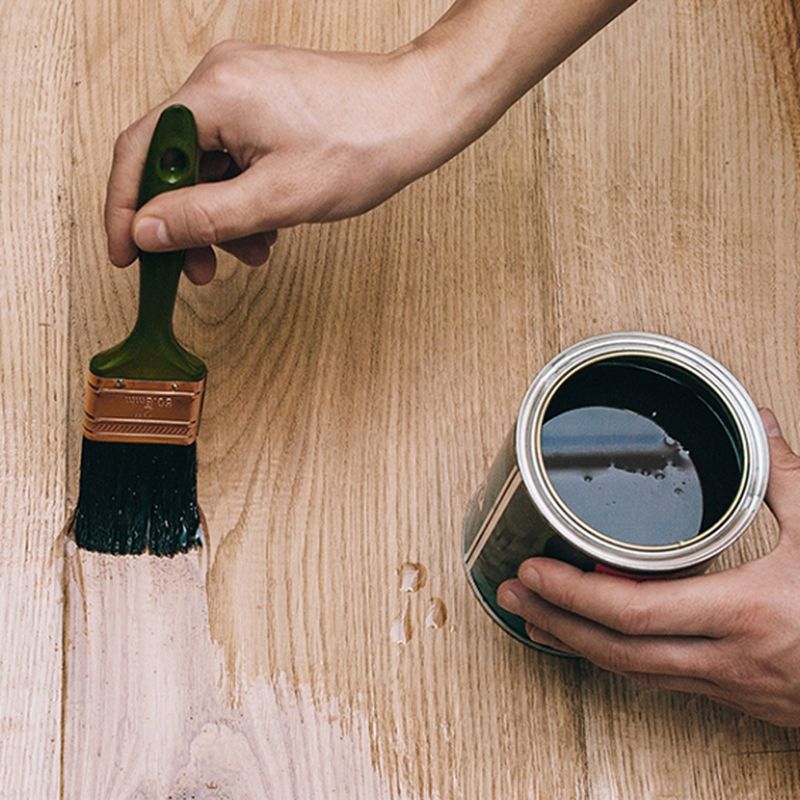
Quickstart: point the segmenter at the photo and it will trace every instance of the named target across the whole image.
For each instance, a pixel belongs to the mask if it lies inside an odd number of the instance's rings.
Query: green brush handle
[[[172,319],[177,290],[186,251],[148,253],[140,251],[140,295],[137,321],[129,336],[119,344],[94,356],[90,363],[90,369],[96,376],[145,379],[198,381],[206,375],[206,368],[203,362],[180,345],[173,332]],[[141,180],[138,201],[139,208],[159,193],[197,184],[199,153],[195,120],[190,110],[183,105],[172,105],[162,112],[151,139]]]

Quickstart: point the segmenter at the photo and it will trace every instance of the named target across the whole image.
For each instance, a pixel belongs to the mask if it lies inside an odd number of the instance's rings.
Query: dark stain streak
[[[800,753],[800,748],[796,747],[794,748],[768,749],[763,750],[743,751],[738,751],[731,755],[740,756],[767,755],[795,753]]]

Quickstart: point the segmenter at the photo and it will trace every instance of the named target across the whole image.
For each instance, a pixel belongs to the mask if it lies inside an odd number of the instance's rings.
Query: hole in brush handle
[[[175,147],[171,147],[164,152],[159,160],[158,165],[159,177],[164,181],[170,183],[176,183],[183,179],[189,164],[189,160],[187,154],[179,148]]]

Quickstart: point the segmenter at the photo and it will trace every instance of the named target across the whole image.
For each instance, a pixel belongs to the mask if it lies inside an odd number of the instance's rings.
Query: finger
[[[149,144],[159,116],[166,107],[175,102],[183,102],[194,111],[198,127],[198,145],[202,150],[217,151],[223,148],[215,121],[218,116],[203,95],[184,87],[180,92],[157,106],[122,132],[115,143],[112,165],[108,181],[105,208],[105,226],[107,235],[109,259],[117,266],[127,266],[137,257],[137,250],[133,240],[131,230],[137,207],[139,186]]]
[[[268,259],[270,252],[270,246],[266,234],[259,233],[246,237],[228,242],[223,242],[219,246],[247,265],[255,267],[264,264]]]
[[[677,676],[641,673],[622,673],[622,675],[644,686],[705,696],[714,702],[742,713],[748,713],[742,705],[729,699],[725,694],[724,689],[712,680]]]
[[[115,266],[128,266],[137,256],[137,250],[131,235],[131,228],[136,209],[139,184],[144,164],[149,138],[153,128],[137,125],[124,130],[115,143],[112,166],[108,181],[104,214],[108,245],[109,258]],[[151,123],[154,128],[155,119]]]
[[[730,621],[736,614],[737,595],[729,590],[731,572],[659,581],[635,581],[602,573],[586,572],[555,559],[535,558],[523,562],[519,570],[519,578],[525,586],[552,604],[628,635],[687,635],[721,637],[730,632]]]
[[[700,678],[658,674],[629,672],[622,675],[643,685],[668,690],[717,697],[721,691],[721,687],[713,681]]]
[[[578,655],[575,651],[570,648],[559,639],[545,631],[527,622],[525,628],[528,636],[532,642],[573,655]]]
[[[261,166],[262,161],[233,179],[211,184],[199,185],[161,194],[150,201],[137,212],[133,225],[134,239],[141,249],[151,251],[164,251],[227,242],[281,227],[287,227],[301,221],[290,214],[284,197],[273,191],[273,185]]]
[[[706,639],[683,637],[627,636],[554,606],[527,589],[519,581],[511,580],[502,584],[498,592],[498,601],[502,607],[563,642],[567,647],[605,669],[615,672],[637,672],[705,677],[713,661],[713,643]]]
[[[779,523],[782,529],[787,526],[800,526],[800,460],[783,437],[780,427],[774,414],[770,409],[761,409],[761,416],[768,439],[770,459],[770,473],[766,501]]]
[[[191,282],[197,285],[204,285],[210,282],[213,278],[216,272],[216,257],[211,247],[207,247],[189,250],[186,255],[183,268],[185,273]]]

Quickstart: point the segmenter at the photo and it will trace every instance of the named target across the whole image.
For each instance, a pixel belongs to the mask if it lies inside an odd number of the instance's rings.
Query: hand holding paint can
[[[651,333],[614,333],[579,342],[558,355],[543,368],[526,392],[515,424],[490,469],[486,484],[475,494],[466,513],[464,536],[465,564],[469,582],[487,613],[509,634],[528,645],[554,653],[560,652],[534,644],[526,635],[523,621],[500,607],[495,599],[498,585],[515,576],[521,562],[536,555],[557,558],[586,570],[609,571],[640,579],[674,577],[700,572],[750,526],[765,494],[769,469],[767,441],[756,407],[740,383],[721,364],[691,345]]]

